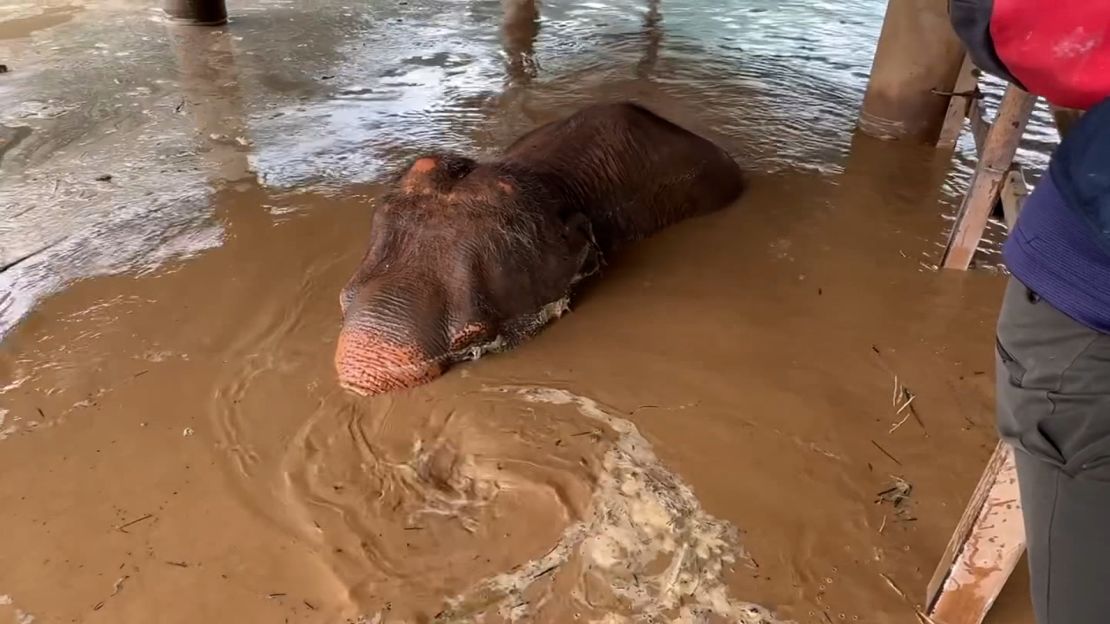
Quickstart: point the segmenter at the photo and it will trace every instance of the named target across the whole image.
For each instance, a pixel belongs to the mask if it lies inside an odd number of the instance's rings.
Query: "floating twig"
[[[877,502],[887,501],[892,503],[896,507],[907,501],[912,491],[912,485],[904,479],[896,476],[892,476],[893,481],[893,485],[877,494]]]
[[[113,585],[113,590],[109,597],[113,597],[120,593],[123,587],[124,582],[130,578],[129,575],[125,575],[125,576],[118,578]],[[92,610],[95,612],[100,610],[106,605],[106,600],[102,600],[95,604]]]
[[[900,461],[895,457],[891,454],[874,440],[871,440],[871,443],[886,456],[896,464],[900,466],[902,465]]]
[[[892,476],[893,484],[888,488],[880,492],[876,496],[875,504],[885,503],[891,503],[894,509],[894,520],[900,522],[911,522],[917,519],[910,515],[910,508],[908,504],[911,500],[912,485],[903,478],[896,476]],[[884,528],[886,521],[884,517]]]
[[[134,525],[152,518],[153,518],[155,514],[149,513],[136,519],[115,527],[117,531],[118,530],[124,533],[127,533],[126,529]]]
[[[888,434],[894,433],[897,429],[901,427],[908,419],[910,415],[907,412],[906,416],[901,419],[892,425],[890,429],[888,430]]]
[[[890,588],[904,601],[913,609],[916,616],[922,624],[936,624],[936,622],[916,605],[898,586],[890,577],[880,572],[879,574]]]
[[[895,415],[899,415],[909,407],[916,398],[916,395],[911,393],[908,389],[904,389],[904,391],[908,396],[904,403],[898,408]]]
[[[879,575],[886,583],[897,595],[903,599],[908,600],[908,598],[904,592],[899,588],[892,578],[885,574],[880,572]]]
[[[922,420],[912,405],[913,399],[917,396],[903,384],[899,376],[885,361],[880,350],[876,345],[872,345],[872,350],[876,354],[878,363],[882,369],[893,377],[892,406],[896,408],[895,416],[902,414],[907,409],[928,437],[928,433]],[[892,433],[908,419],[904,418],[891,427],[888,433]]]
[[[542,577],[555,571],[559,567],[556,565],[554,565],[540,572],[533,577],[533,579],[537,579]]]
[[[893,403],[897,408],[895,416],[905,413],[903,417],[891,427],[888,433],[892,433],[899,428],[912,416],[928,437],[928,433],[923,422],[912,405],[917,395],[906,387],[898,385],[898,381],[896,376],[896,388],[895,397]]]
[[[915,605],[915,614],[918,618],[921,624],[937,624],[937,622],[927,614],[919,609]]]

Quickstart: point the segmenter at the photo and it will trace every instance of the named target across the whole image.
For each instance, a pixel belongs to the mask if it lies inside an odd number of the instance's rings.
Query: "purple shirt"
[[[1066,204],[1051,169],[1042,178],[1024,204],[1017,223],[1003,247],[1004,261],[1013,276],[1053,306],[1077,322],[1101,333],[1110,333],[1110,256],[1097,238],[1099,232],[1086,222],[1084,214]]]

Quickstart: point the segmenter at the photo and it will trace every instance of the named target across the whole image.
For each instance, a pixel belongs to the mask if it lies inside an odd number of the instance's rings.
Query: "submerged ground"
[[[995,440],[991,404],[993,318],[1002,286],[988,245],[975,272],[960,274],[934,270],[954,202],[968,175],[967,158],[853,136],[852,127],[882,16],[883,2],[547,2],[537,23],[496,1],[368,3],[267,1],[230,2],[234,20],[222,30],[172,28],[140,1],[0,2],[0,142],[0,622],[173,622],[510,621],[762,621],[761,606],[796,622],[913,622],[915,607]],[[360,258],[381,176],[422,149],[451,148],[488,156],[521,132],[589,102],[632,98],[728,147],[752,174],[751,192],[723,213],[685,223],[629,251],[579,295],[570,314],[518,350],[457,368],[435,384],[387,397],[360,400],[336,389],[330,360],[339,321],[337,292]],[[1017,575],[989,622],[1028,622],[1022,576]],[[1038,165],[1052,132],[1039,112],[1025,161]]]

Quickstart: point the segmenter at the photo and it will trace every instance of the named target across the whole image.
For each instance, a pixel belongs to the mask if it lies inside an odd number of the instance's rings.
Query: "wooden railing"
[[[926,616],[929,624],[981,624],[1016,566],[1026,546],[1013,451],[1000,440],[987,464],[926,591]],[[937,147],[953,148],[961,133],[966,117],[974,137],[979,160],[968,192],[963,201],[950,236],[942,266],[963,270],[968,269],[994,206],[1001,201],[1007,226],[1015,223],[1028,190],[1020,167],[1013,159],[1038,98],[1013,85],[1008,85],[993,121],[985,120],[979,105],[981,99],[975,70],[969,59],[965,60]],[[1073,110],[1051,107],[1059,135],[1063,137],[1081,113]]]
[[[1001,202],[1007,225],[1013,225],[1029,190],[1020,166],[1013,161],[1038,98],[1012,84],[1008,85],[993,120],[987,121],[981,106],[982,94],[978,87],[978,73],[970,58],[966,58],[951,97],[948,112],[937,144],[939,148],[953,148],[963,131],[965,118],[975,141],[978,163],[968,191],[963,200],[948,240],[941,264],[944,268],[963,270],[968,269],[981,240],[991,213],[996,205]],[[1061,137],[1081,113],[1073,110],[1051,107]]]
[[[930,624],[981,624],[990,610],[1019,561],[1025,549],[1025,536],[1013,450],[1001,440],[996,446],[926,590],[925,611]]]

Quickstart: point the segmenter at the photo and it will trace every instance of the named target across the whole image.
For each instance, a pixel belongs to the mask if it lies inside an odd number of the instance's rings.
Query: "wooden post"
[[[1008,228],[1012,229],[1016,223],[1024,202],[1030,191],[1022,170],[1020,166],[1014,165],[1007,173],[1000,194],[1000,201],[1003,208],[1004,218]]]
[[[1060,139],[1063,139],[1067,133],[1074,124],[1084,114],[1079,110],[1059,107],[1054,105],[1050,105],[1050,109],[1053,115]]]
[[[981,157],[986,142],[986,138],[992,124],[985,119],[980,99],[973,100],[969,107],[968,114],[970,129],[973,136],[977,157]]]
[[[1025,536],[1016,471],[1012,449],[1000,440],[927,588],[926,611],[934,624],[981,624],[1019,561],[1025,547]]]
[[[218,26],[226,23],[228,18],[225,0],[164,0],[163,9],[167,16],[173,20],[197,25],[210,26]]]
[[[964,119],[969,117],[973,109],[978,109],[977,104],[979,96],[977,70],[970,56],[965,55],[964,59],[949,101],[948,107],[937,144],[938,149],[953,149],[963,129]]]
[[[949,23],[946,0],[889,0],[871,71],[871,75],[859,118],[859,129],[867,134],[882,139],[913,139],[932,144],[936,143],[948,109],[950,98],[936,92],[952,92],[965,57],[964,48]]]
[[[957,215],[942,262],[944,268],[966,270],[970,264],[986,226],[991,210],[999,198],[1002,187],[1036,101],[1036,97],[1011,84],[1007,89],[999,107],[998,113],[987,134],[978,165],[969,190]]]

